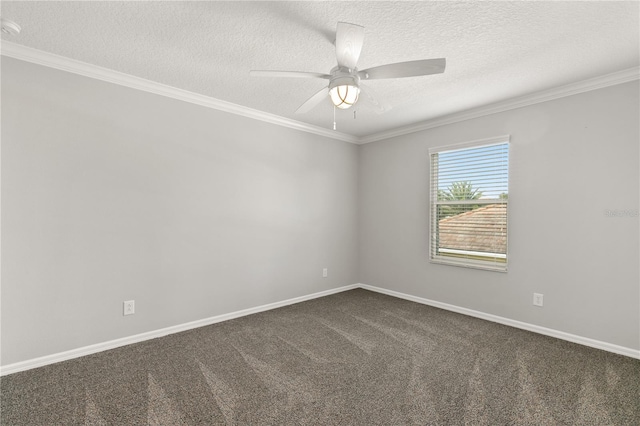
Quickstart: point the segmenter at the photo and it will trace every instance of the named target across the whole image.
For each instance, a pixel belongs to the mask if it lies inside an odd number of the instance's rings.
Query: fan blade
[[[446,64],[446,58],[441,58],[437,59],[433,59],[410,61],[384,65],[363,70],[358,72],[358,76],[363,80],[407,77],[419,76],[435,74],[444,72]]]
[[[325,87],[319,91],[310,98],[295,111],[296,114],[301,114],[305,113],[309,111],[318,105],[324,100],[328,98],[329,91],[328,87]]]
[[[366,101],[367,105],[373,108],[376,114],[381,114],[385,112],[390,109],[390,105],[381,103],[377,94],[370,86],[360,83],[359,87],[360,89],[360,100],[363,100],[363,94]]]
[[[313,78],[328,79],[332,76],[326,74],[310,72],[287,71],[267,70],[251,70],[249,73],[250,76],[263,77],[281,77],[304,78]]]
[[[364,38],[364,27],[358,25],[341,22],[338,22],[336,32],[336,41],[335,41],[337,61],[339,66],[351,69],[355,69],[362,49]]]

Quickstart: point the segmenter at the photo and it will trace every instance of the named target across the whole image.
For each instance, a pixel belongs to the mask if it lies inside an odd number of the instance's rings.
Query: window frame
[[[508,209],[510,195],[505,199],[485,199],[446,201],[438,200],[438,185],[434,183],[434,177],[437,181],[437,170],[434,170],[434,154],[506,144],[508,145],[507,187],[509,188],[511,169],[510,153],[511,149],[510,135],[502,135],[495,137],[448,145],[429,148],[429,259],[430,263],[502,272],[506,273],[508,269],[509,255],[509,207]],[[458,258],[451,256],[443,256],[436,253],[437,247],[436,237],[438,215],[437,210],[439,205],[446,205],[449,204],[504,204],[506,208],[506,233],[504,263],[484,259]]]

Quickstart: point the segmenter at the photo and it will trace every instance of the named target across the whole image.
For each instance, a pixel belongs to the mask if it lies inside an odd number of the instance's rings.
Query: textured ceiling
[[[634,2],[304,2],[181,2],[139,1],[133,2],[67,1],[20,2],[2,1],[1,15],[23,26],[19,36],[1,36],[5,40],[281,116],[329,129],[333,122],[333,109],[329,101],[302,115],[293,114],[298,107],[327,83],[322,80],[249,77],[249,69],[265,69],[328,72],[336,63],[333,39],[338,20],[365,26],[365,40],[358,67],[362,69],[387,63],[442,57],[448,59],[445,74],[368,82],[389,109],[379,116],[364,102],[359,102],[355,120],[353,110],[337,111],[338,131],[360,137],[408,125],[495,102],[639,66],[639,2]]]

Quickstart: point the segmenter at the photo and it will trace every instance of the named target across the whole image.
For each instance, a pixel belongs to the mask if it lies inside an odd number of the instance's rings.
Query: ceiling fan
[[[250,76],[273,77],[312,78],[329,80],[329,84],[310,98],[297,109],[296,113],[306,113],[319,104],[328,96],[335,107],[343,109],[349,108],[357,102],[361,91],[367,94],[375,105],[380,105],[371,89],[361,83],[362,80],[368,80],[420,76],[441,73],[445,70],[446,62],[445,58],[419,60],[383,65],[359,71],[356,66],[362,49],[364,38],[364,27],[354,24],[338,22],[335,41],[337,64],[328,74],[309,72],[266,70],[250,70]],[[379,109],[378,113],[384,111]]]

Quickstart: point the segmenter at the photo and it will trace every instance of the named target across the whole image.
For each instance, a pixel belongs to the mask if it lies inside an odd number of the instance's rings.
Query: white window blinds
[[[509,145],[509,136],[496,138],[448,147],[430,149],[431,209],[431,227],[430,258],[433,262],[501,271],[506,271],[507,264],[508,161]]]

